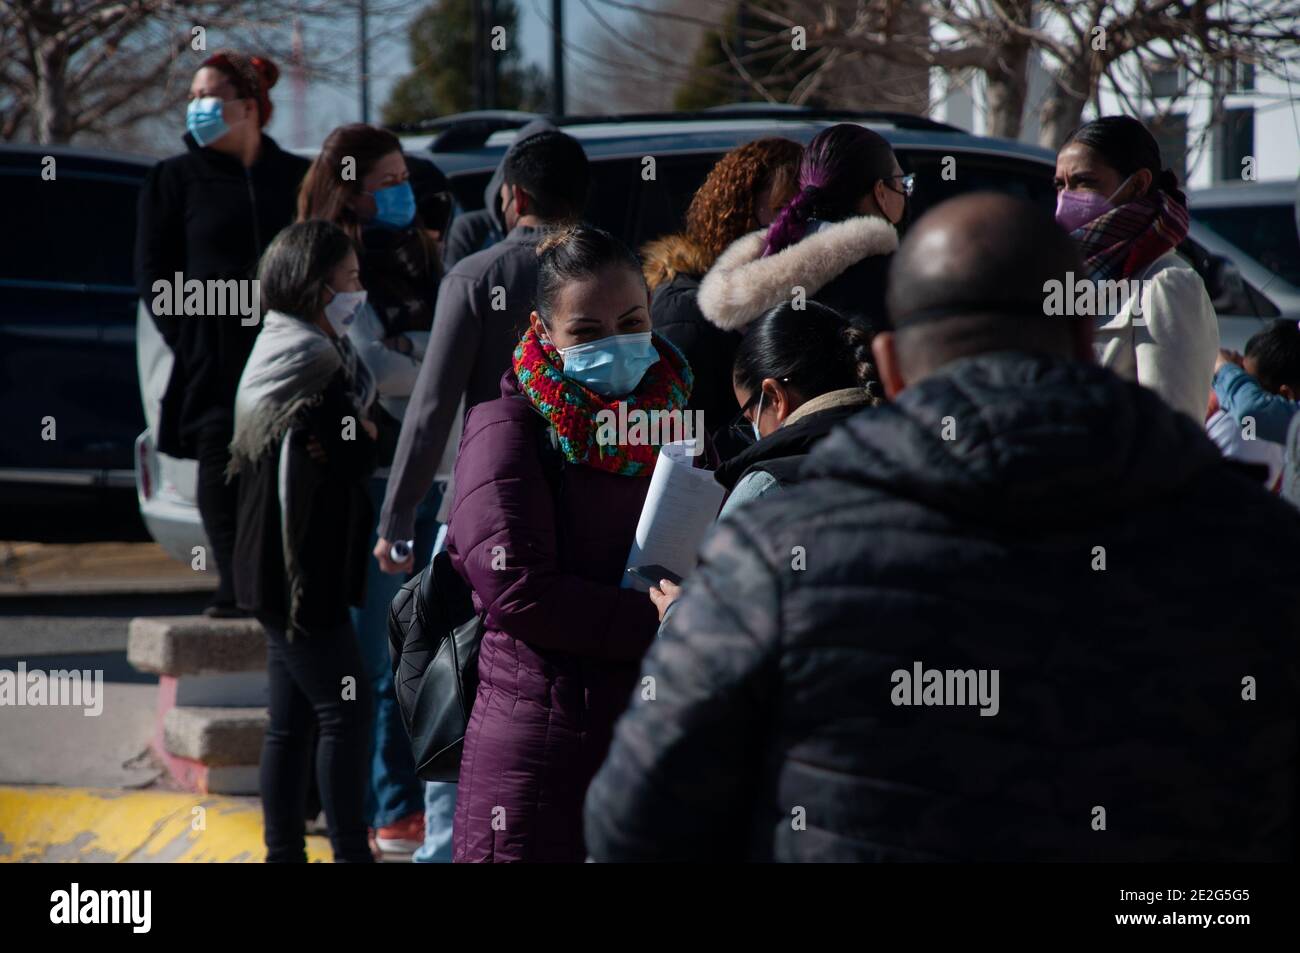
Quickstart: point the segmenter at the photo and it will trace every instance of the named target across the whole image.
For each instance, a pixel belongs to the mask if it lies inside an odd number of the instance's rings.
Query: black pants
[[[229,445],[233,435],[230,424],[218,423],[204,426],[195,435],[197,470],[196,500],[218,576],[218,588],[213,600],[215,604],[234,605],[235,599],[231,569],[237,522],[238,480],[226,483],[225,470],[230,460]]]
[[[317,781],[336,862],[373,862],[368,843],[364,801],[370,778],[367,761],[371,715],[370,688],[356,635],[349,620],[337,628],[296,635],[290,642],[281,630],[264,622],[268,637],[268,674],[270,694],[270,718],[261,756],[260,781],[268,862],[306,862],[304,809],[313,755],[313,728],[319,726],[315,761]]]

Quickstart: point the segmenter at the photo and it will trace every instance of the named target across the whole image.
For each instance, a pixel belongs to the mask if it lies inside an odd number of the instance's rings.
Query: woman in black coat
[[[810,301],[800,310],[787,303],[775,307],[752,324],[738,349],[733,370],[733,385],[739,413],[735,424],[748,431],[754,442],[718,467],[714,477],[729,492],[718,518],[729,515],[737,507],[796,482],[798,470],[807,454],[836,426],[866,408],[880,404],[884,393],[873,363],[870,335],[825,305]]]
[[[809,453],[836,428],[860,412],[881,404],[884,391],[873,362],[869,334],[825,305],[810,301],[800,310],[788,302],[775,307],[751,324],[739,345],[731,375],[736,413],[731,430],[745,448],[721,464],[713,475],[728,493],[717,518],[729,517],[742,506],[775,493],[798,481],[798,473]],[[680,587],[665,579],[649,593],[663,619],[680,592]]]
[[[710,323],[701,313],[696,300],[701,279],[721,253],[736,240],[754,230],[770,225],[778,211],[794,196],[802,146],[783,138],[765,138],[737,147],[718,161],[694,196],[687,211],[685,231],[649,242],[642,251],[643,269],[652,296],[651,315],[654,329],[682,350],[696,377],[688,408],[704,412],[704,426],[723,460],[745,447],[731,436],[727,425],[735,414],[731,383],[732,362],[742,334],[737,331],[724,330]]]
[[[231,579],[231,552],[234,542],[237,485],[225,481],[236,385],[260,327],[250,315],[173,313],[171,286],[177,281],[247,281],[253,278],[258,260],[276,233],[293,221],[298,186],[308,166],[307,160],[286,152],[261,131],[272,115],[268,92],[278,77],[278,69],[268,60],[224,50],[206,59],[191,83],[184,153],[159,162],[146,178],[139,198],[136,256],[136,284],[175,360],[162,405],[156,443],[161,453],[198,460],[197,502],[220,582],[209,615],[237,615]]]
[[[331,223],[313,220],[287,227],[269,247],[258,274],[268,312],[240,381],[235,400],[230,472],[241,475],[234,583],[240,607],[254,614],[267,630],[270,721],[263,747],[260,779],[269,863],[305,860],[303,821],[314,725],[319,725],[316,776],[336,861],[370,862],[365,806],[371,691],[348,608],[363,604],[373,512],[366,487],[376,460],[376,427],[368,416],[376,394],[373,380],[343,331],[364,302],[356,253],[347,235]]]

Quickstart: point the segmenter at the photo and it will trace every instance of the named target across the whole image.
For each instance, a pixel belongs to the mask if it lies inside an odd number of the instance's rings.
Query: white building
[[[1242,180],[1246,157],[1252,158],[1255,178],[1260,181],[1295,181],[1300,169],[1300,71],[1288,80],[1240,64],[1236,70],[1221,69],[1219,77],[1224,92],[1222,122],[1213,122],[1213,91],[1210,83],[1187,76],[1184,70],[1134,75],[1124,85],[1128,100],[1141,104],[1142,117],[1156,133],[1166,165],[1175,171],[1188,188],[1200,188]],[[935,85],[935,117],[980,134],[987,132],[982,75],[954,79],[940,76]],[[1020,140],[1035,143],[1039,138],[1038,107],[1050,89],[1048,76],[1036,58],[1030,64],[1029,94]],[[1084,113],[1084,121],[1103,115],[1129,112],[1131,108],[1103,84],[1100,111],[1091,105]]]

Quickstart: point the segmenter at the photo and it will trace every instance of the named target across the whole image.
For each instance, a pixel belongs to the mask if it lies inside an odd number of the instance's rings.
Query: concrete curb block
[[[163,738],[165,749],[170,754],[195,761],[210,767],[258,764],[264,735],[268,722],[267,710],[259,708],[177,707],[166,712],[163,719]]]
[[[183,793],[76,788],[0,786],[0,863],[31,862],[185,863],[208,862],[260,862],[265,858],[260,807],[256,799],[196,795]],[[325,837],[307,837],[308,859],[313,862],[331,862],[332,852]]]
[[[266,637],[260,624],[254,619],[210,619],[200,616],[178,616],[174,617],[140,617],[131,620],[128,632],[128,662],[138,670],[160,675],[176,676],[203,675],[264,670],[266,665]]]

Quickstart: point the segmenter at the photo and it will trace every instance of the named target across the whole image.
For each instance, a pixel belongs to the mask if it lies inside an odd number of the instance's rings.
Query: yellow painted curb
[[[260,805],[256,799],[168,792],[34,786],[0,786],[0,862],[215,863],[261,862],[265,856]],[[333,854],[325,837],[309,836],[306,843],[309,862],[330,862]]]

